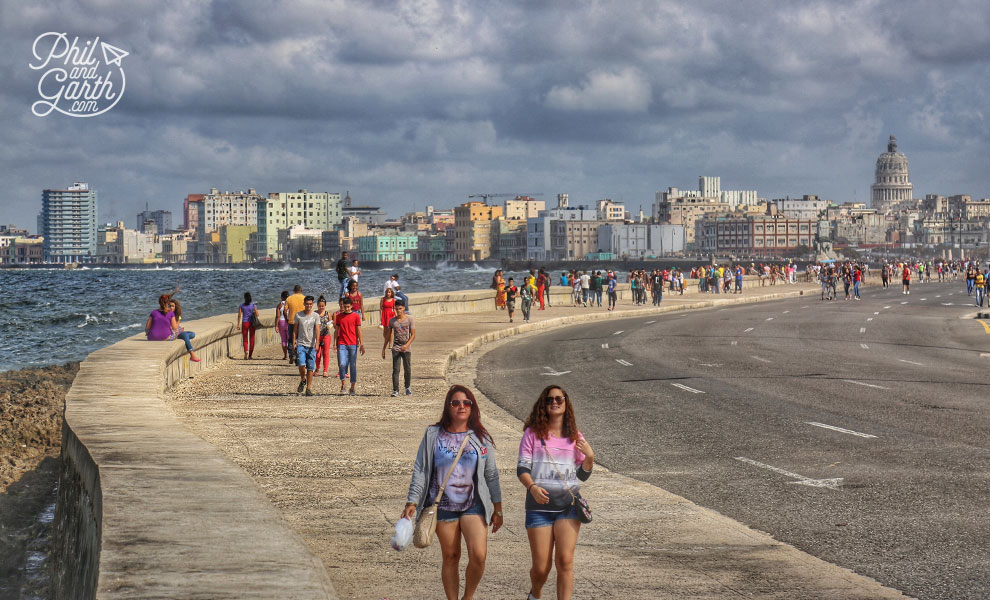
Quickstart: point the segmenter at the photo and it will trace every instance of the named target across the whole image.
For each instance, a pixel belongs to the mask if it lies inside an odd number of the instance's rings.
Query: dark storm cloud
[[[146,202],[178,211],[181,197],[209,188],[279,190],[299,188],[344,191],[397,213],[415,205],[450,206],[471,193],[494,191],[568,192],[581,203],[606,195],[648,207],[657,189],[693,186],[699,174],[721,175],[725,189],[757,189],[767,197],[815,193],[840,201],[867,198],[874,160],[893,132],[910,158],[917,193],[990,194],[986,157],[990,9],[981,2],[717,2],[577,2],[568,4],[520,2],[183,1],[92,1],[0,4],[0,71],[6,79],[0,94],[0,158],[8,195],[0,219],[32,226],[41,190],[83,178],[100,190],[105,218],[127,218]],[[128,51],[126,97],[110,112],[95,118],[33,117],[29,107],[36,98],[37,73],[27,68],[33,37],[49,30],[100,38]]]

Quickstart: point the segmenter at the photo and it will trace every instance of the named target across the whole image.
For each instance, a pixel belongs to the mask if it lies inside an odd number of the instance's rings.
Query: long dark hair
[[[174,312],[176,318],[181,320],[182,311],[180,302],[177,299],[173,298],[169,301],[174,303],[175,307]]]
[[[452,418],[450,414],[450,402],[455,393],[462,392],[472,404],[468,420],[468,426],[483,443],[486,439],[495,448],[495,444],[491,436],[481,422],[480,409],[473,393],[466,386],[455,384],[448,391],[445,398],[443,412],[441,418],[436,424],[445,429],[448,429],[452,422]]]
[[[536,434],[538,438],[544,439],[548,438],[550,421],[545,401],[551,390],[557,389],[565,396],[565,412],[563,418],[561,435],[574,443],[578,440],[579,433],[576,423],[576,419],[571,400],[565,390],[558,385],[552,384],[543,389],[525,422],[524,429],[528,428]]]

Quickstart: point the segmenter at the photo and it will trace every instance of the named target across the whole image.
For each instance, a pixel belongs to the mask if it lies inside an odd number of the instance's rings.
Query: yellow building
[[[256,233],[259,228],[255,225],[226,225],[220,227],[220,255],[218,258],[219,262],[230,263],[236,263],[247,262],[249,259],[247,248],[248,241],[252,234]]]
[[[478,261],[487,259],[492,255],[491,234],[491,226],[492,220],[501,217],[503,213],[502,207],[496,206],[490,206],[482,202],[471,201],[454,208],[454,226],[455,236],[454,261]]]

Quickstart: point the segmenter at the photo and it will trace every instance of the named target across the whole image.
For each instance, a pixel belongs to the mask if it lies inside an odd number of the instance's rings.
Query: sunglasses
[[[460,400],[454,399],[449,402],[450,406],[456,408],[462,405],[469,408],[472,406],[472,401],[468,399]]]
[[[547,396],[544,401],[547,406],[550,406],[556,404],[565,405],[566,396]]]

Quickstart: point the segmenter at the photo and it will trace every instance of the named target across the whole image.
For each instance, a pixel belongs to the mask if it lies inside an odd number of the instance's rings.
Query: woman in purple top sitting
[[[159,297],[159,307],[149,315],[145,328],[146,336],[149,341],[164,341],[174,339],[179,327],[174,313],[171,309],[172,299],[170,295],[164,294]],[[190,354],[190,360],[194,362],[201,362],[193,351],[189,340],[194,334],[187,332],[193,335],[183,336],[187,350]]]

